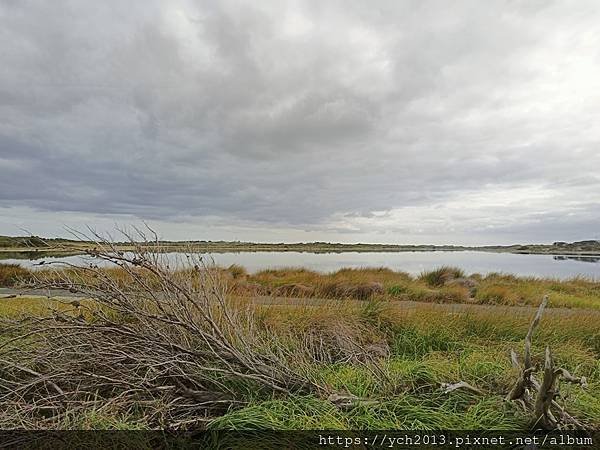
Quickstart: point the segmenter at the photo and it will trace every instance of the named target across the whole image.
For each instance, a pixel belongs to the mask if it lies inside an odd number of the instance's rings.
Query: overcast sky
[[[414,243],[509,243],[600,238],[600,1],[538,1],[259,1],[111,0],[95,1],[0,0],[0,234],[22,234],[22,228],[46,236],[65,235],[64,227],[93,226],[101,230],[148,220],[164,238]]]

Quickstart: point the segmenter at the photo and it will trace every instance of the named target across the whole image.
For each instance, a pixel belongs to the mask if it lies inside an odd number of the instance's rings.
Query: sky
[[[277,242],[310,241],[457,244],[500,244],[600,239],[600,2],[595,0],[457,1],[396,0],[386,1],[268,1],[106,0],[99,2],[24,0],[0,0],[0,234],[68,235],[66,228],[106,230],[147,222],[164,238]]]

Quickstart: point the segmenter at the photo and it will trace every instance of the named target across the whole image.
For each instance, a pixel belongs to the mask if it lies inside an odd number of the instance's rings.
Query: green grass
[[[18,297],[16,298],[8,298],[0,299],[0,318],[16,318],[25,315],[36,315],[38,316],[46,314],[50,308],[66,308],[61,302],[43,297]]]
[[[521,429],[526,426],[527,420],[514,405],[504,403],[500,395],[480,398],[456,392],[448,395],[439,394],[430,396],[410,395],[400,395],[396,398],[383,400],[377,404],[358,406],[348,411],[340,410],[327,401],[311,397],[292,397],[285,400],[271,400],[257,403],[240,410],[234,411],[211,422],[208,428],[215,429],[250,430],[265,429],[288,430],[306,429],[319,430],[345,430],[368,429],[372,430],[393,429],[401,430],[478,429]]]
[[[501,307],[444,309],[437,305],[419,304],[411,308],[402,308],[401,303],[384,299],[367,301],[325,304],[319,307],[259,306],[259,325],[289,337],[290,350],[298,343],[297,338],[318,330],[334,356],[332,362],[315,363],[310,369],[310,377],[335,392],[350,394],[373,402],[348,409],[338,408],[324,397],[295,395],[289,396],[237,389],[247,403],[211,420],[207,426],[212,429],[329,429],[333,430],[376,429],[527,429],[530,421],[517,406],[503,401],[517,375],[510,362],[510,348],[522,355],[523,343],[533,313],[515,314],[514,310]],[[534,363],[542,364],[545,346],[551,346],[556,363],[578,376],[586,376],[590,385],[585,391],[577,386],[561,386],[567,409],[592,427],[600,427],[600,330],[598,313],[575,309],[567,312],[549,309],[534,336],[532,352]],[[62,426],[66,428],[99,429],[141,429],[152,426],[137,419],[132,404],[121,410],[94,409],[66,419]],[[516,289],[530,289],[537,294],[537,289],[551,285],[550,302],[563,295],[584,295],[597,289],[585,279],[562,283],[554,281],[508,279],[494,275],[481,283],[507,284]],[[42,316],[49,306],[67,310],[72,306],[48,299],[23,297],[0,300],[0,317],[13,318],[28,312]],[[378,364],[378,370],[368,361],[359,362],[345,356],[342,337],[352,340],[361,348],[376,348],[383,351],[370,353]],[[357,277],[362,281],[376,275],[395,286],[400,285],[395,273],[386,271],[345,271],[331,275],[345,282]],[[458,390],[444,395],[441,384],[465,381],[483,390],[484,396]],[[322,276],[308,271],[292,271],[284,278],[305,282]],[[261,273],[262,278],[280,279],[281,272]],[[420,283],[403,275],[402,283]],[[421,290],[432,289],[419,284]]]
[[[377,313],[372,306],[367,315],[368,323],[376,324],[389,342],[390,356],[384,360],[381,366],[386,375],[383,382],[368,365],[345,362],[320,366],[316,371],[318,380],[336,391],[375,401],[349,410],[336,408],[329,401],[312,397],[291,397],[280,399],[254,400],[247,407],[233,411],[211,422],[210,428],[260,429],[437,429],[527,429],[531,422],[517,405],[505,402],[504,397],[511,387],[518,374],[511,365],[509,354],[511,348],[522,354],[523,342],[531,317],[515,317],[508,312],[487,310],[474,314],[447,314],[424,306],[413,311],[396,314],[384,308]],[[596,344],[599,336],[598,317],[590,318],[583,312],[566,318],[548,313],[534,336],[533,357],[535,363],[542,363],[545,346],[551,345],[556,363],[574,374],[587,377],[590,386],[584,390],[577,386],[560,386],[566,395],[565,403],[569,411],[575,412],[580,419],[593,426],[600,426],[600,348]],[[453,383],[464,380],[485,392],[482,396],[463,391],[444,394],[440,386],[444,383]],[[325,318],[322,311],[294,311],[278,309],[277,315],[288,314],[301,322],[303,315],[310,314]],[[379,313],[387,318],[379,323],[373,318]],[[364,308],[358,312],[364,321]]]

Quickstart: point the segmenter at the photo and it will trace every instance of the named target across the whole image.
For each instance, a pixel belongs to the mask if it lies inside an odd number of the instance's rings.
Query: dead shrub
[[[138,242],[126,234],[135,250],[124,255],[109,241],[99,238],[92,256],[116,266],[118,270],[105,270],[94,265],[74,270],[50,272],[37,279],[37,287],[66,288],[94,301],[72,303],[70,309],[50,310],[47,317],[31,317],[20,321],[2,324],[14,337],[0,344],[0,407],[18,408],[26,416],[21,423],[34,427],[41,421],[58,423],[67,416],[99,405],[118,404],[136,405],[146,422],[161,427],[185,427],[200,423],[220,411],[244,402],[250,395],[282,393],[319,393],[327,390],[306,376],[305,366],[314,362],[312,350],[301,345],[291,349],[285,345],[285,336],[281,337],[260,325],[254,305],[226,296],[226,285],[220,277],[221,271],[192,254],[182,261],[183,270],[172,270],[160,248],[139,231]]]

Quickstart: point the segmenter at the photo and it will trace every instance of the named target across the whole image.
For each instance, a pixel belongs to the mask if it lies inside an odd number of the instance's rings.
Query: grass
[[[347,412],[305,405],[297,399],[289,400],[293,405],[276,404],[262,426],[283,428],[296,426],[298,420],[307,420],[306,427],[315,421],[314,413],[323,418],[322,425],[331,424],[339,429],[436,428],[472,429],[489,428],[519,429],[527,426],[527,420],[514,405],[503,403],[503,395],[510,389],[516,375],[510,363],[509,352],[512,347],[520,353],[531,317],[516,317],[508,311],[483,310],[478,313],[447,314],[423,304],[414,310],[395,311],[392,306],[379,312],[386,319],[380,321],[377,330],[385,336],[391,353],[384,366],[389,382],[382,384],[368,368],[356,364],[340,363],[325,366],[320,373],[323,381],[339,390],[361,397],[374,398],[380,401],[376,406],[360,408]],[[534,339],[534,361],[541,362],[545,345],[552,345],[557,363],[578,374],[588,377],[590,385],[587,391],[581,392],[576,388],[566,388],[579,393],[566,401],[568,405],[597,426],[599,419],[597,414],[600,376],[598,316],[589,317],[584,312],[567,317],[548,313]],[[274,405],[267,400],[216,420],[212,426],[219,427],[227,424],[241,428],[246,413],[258,413]],[[487,392],[483,397],[457,392],[447,395],[440,395],[439,384],[451,382],[466,381]],[[317,316],[331,324],[331,316],[322,310],[290,310],[277,310],[277,316],[292,314],[297,322],[304,322],[306,315]],[[364,310],[353,312],[364,321]]]
[[[246,287],[251,296],[256,293],[256,286],[259,286],[264,294],[274,294],[283,293],[291,296],[333,299],[349,298],[362,299],[369,298],[440,303],[470,303],[494,305],[528,306],[537,306],[541,297],[546,293],[552,293],[549,307],[600,309],[600,282],[579,277],[565,280],[534,278],[521,278],[503,274],[475,275],[468,276],[460,269],[449,267],[444,267],[425,273],[416,278],[406,273],[383,268],[344,269],[324,274],[301,268],[285,268],[274,270],[265,270],[238,280],[234,285],[237,293],[243,295]],[[378,289],[376,285],[380,285],[382,289]]]
[[[334,359],[314,367],[313,377],[337,391],[377,401],[347,410],[338,408],[326,399],[309,396],[266,397],[249,393],[247,406],[233,410],[209,422],[210,429],[329,429],[340,430],[363,429],[527,429],[529,419],[515,406],[502,400],[517,375],[510,365],[509,351],[512,347],[519,352],[531,318],[527,316],[516,316],[505,310],[484,309],[476,313],[447,313],[426,304],[413,309],[401,309],[392,303],[368,302],[361,306],[349,306],[342,313],[337,306],[325,304],[321,307],[259,306],[262,322],[278,333],[285,331],[300,335],[317,326],[328,335],[351,334],[363,349],[371,345],[387,346],[388,351],[381,366],[386,376],[382,378],[375,375],[369,365]],[[588,377],[589,387],[585,392],[575,387],[567,387],[568,397],[566,404],[578,417],[595,426],[600,426],[600,329],[597,316],[591,317],[582,311],[566,317],[549,311],[534,338],[533,361],[541,362],[545,345],[552,345],[557,362],[575,374]],[[83,416],[70,418],[65,427],[92,429],[138,429],[150,426],[140,422],[132,412],[91,410]],[[0,316],[13,317],[25,311],[39,313],[47,306],[66,307],[62,304],[39,298],[18,298],[1,301]],[[461,381],[467,381],[485,392],[483,396],[457,391],[447,394],[441,393],[440,384]]]
[[[367,369],[349,365],[324,368],[323,377],[337,388],[356,395],[379,399],[378,404],[359,406],[349,411],[341,410],[326,401],[310,397],[304,397],[259,401],[247,407],[230,413],[211,422],[210,427],[241,430],[254,429],[323,429],[343,430],[364,429],[423,429],[427,430],[442,429],[526,429],[530,422],[516,405],[504,402],[502,393],[508,389],[515,376],[509,366],[507,354],[496,349],[470,349],[468,356],[462,358],[455,354],[432,351],[420,360],[404,357],[390,359],[389,370],[396,383],[396,392],[390,392],[380,388]],[[598,424],[598,401],[599,387],[597,383],[590,385],[587,392],[579,392],[568,400],[569,407],[591,423]],[[457,391],[446,395],[439,391],[439,382],[462,379],[481,387],[490,389],[489,395],[479,396]]]
[[[404,272],[394,271],[387,268],[346,268],[330,273],[321,273],[302,268],[287,268],[264,270],[250,275],[244,267],[235,264],[220,270],[222,276],[228,279],[228,286],[231,294],[252,297],[259,296],[302,297],[328,299],[346,299],[367,300],[372,299],[410,301],[437,303],[467,303],[487,305],[536,306],[543,295],[552,293],[549,307],[600,309],[600,282],[580,277],[565,280],[525,277],[494,273],[483,276],[475,274],[468,276],[459,268],[445,267],[422,273],[416,278]],[[0,287],[14,286],[20,281],[31,281],[34,273],[17,265],[0,264]],[[38,277],[55,282],[63,278],[60,271],[45,269],[36,271]],[[131,282],[130,278],[119,268],[106,268],[112,278],[125,285]],[[64,270],[83,279],[87,276],[85,269],[70,269]],[[140,273],[152,283],[150,274]]]
[[[16,285],[23,281],[28,281],[32,275],[30,271],[24,268],[17,264],[0,264],[0,287],[11,287]]]
[[[392,319],[392,327],[386,332],[392,353],[384,366],[390,383],[382,384],[367,367],[348,363],[330,364],[319,370],[323,381],[338,390],[364,398],[377,399],[377,404],[357,407],[349,411],[339,410],[326,401],[308,397],[260,401],[216,419],[210,424],[211,428],[255,429],[259,428],[284,429],[526,429],[529,420],[515,405],[503,402],[503,396],[510,389],[516,375],[508,357],[511,347],[520,352],[529,321],[489,311],[476,315],[447,315],[424,307]],[[600,347],[594,344],[599,337],[597,323],[582,314],[575,319],[564,321],[554,317],[546,317],[534,342],[534,359],[541,362],[545,345],[552,342],[557,362],[577,374],[587,376],[591,383],[586,392],[569,386],[567,405],[581,417],[597,426],[600,422],[598,411],[600,394]],[[450,383],[464,380],[482,389],[487,394],[480,396],[456,391],[445,396],[439,389],[440,383]],[[308,312],[289,313],[302,316]]]
[[[545,346],[550,344],[557,364],[574,374],[587,377],[589,386],[585,391],[574,385],[561,387],[568,410],[591,427],[600,427],[600,313],[581,309],[598,309],[600,305],[600,284],[581,278],[562,281],[549,279],[521,278],[498,274],[468,277],[476,288],[451,283],[467,278],[465,273],[447,267],[415,278],[405,273],[382,269],[344,269],[326,275],[296,267],[249,274],[240,266],[232,266],[221,271],[237,294],[250,293],[249,285],[268,293],[280,292],[283,286],[307,296],[332,299],[317,306],[257,305],[257,325],[280,336],[290,352],[315,336],[320,340],[321,349],[307,375],[332,390],[373,401],[349,409],[339,408],[325,398],[312,395],[278,395],[244,391],[245,404],[210,419],[206,426],[211,429],[328,429],[337,430],[372,429],[527,429],[531,422],[517,406],[502,400],[517,376],[508,356],[511,348],[522,354],[523,341],[532,317],[528,310],[518,313],[501,305],[537,305],[543,293],[549,293],[551,307],[569,307],[572,311],[548,310],[533,340],[533,363],[542,363]],[[85,413],[65,419],[61,427],[91,429],[141,429],[157,426],[139,419],[134,405],[104,409],[95,406]],[[0,318],[14,318],[26,313],[42,316],[49,306],[70,312],[72,305],[44,298],[20,297],[0,300]],[[484,396],[458,390],[444,395],[441,384],[465,381],[483,390]],[[494,305],[486,308],[448,308],[426,303],[468,303]],[[357,287],[381,286],[366,296]],[[423,301],[408,308],[401,300]],[[355,296],[367,300],[360,302],[341,301]],[[128,282],[115,268],[115,278]],[[0,272],[8,275],[13,268],[3,267]]]
[[[16,298],[8,298],[0,299],[0,318],[16,318],[25,315],[34,315],[39,316],[47,314],[50,309],[68,310],[71,307],[65,303],[58,300],[45,298],[46,297],[33,297],[21,296]]]
[[[432,287],[441,287],[447,284],[451,280],[465,277],[465,273],[461,269],[447,266],[443,266],[439,268],[431,271],[424,272],[419,276],[419,280],[423,281],[428,285]]]
[[[516,413],[512,419],[504,407],[500,398],[481,399],[477,400],[461,394],[454,394],[449,396],[425,397],[409,395],[404,395],[392,400],[385,400],[375,405],[359,406],[348,413],[341,411],[329,402],[311,397],[298,397],[285,400],[274,400],[263,402],[229,414],[212,422],[209,428],[242,430],[255,429],[281,429],[285,430],[308,429],[356,430],[361,429],[381,430],[386,429],[408,430],[421,429],[425,430],[446,429],[484,429],[488,427],[499,429],[513,429],[521,424]]]

